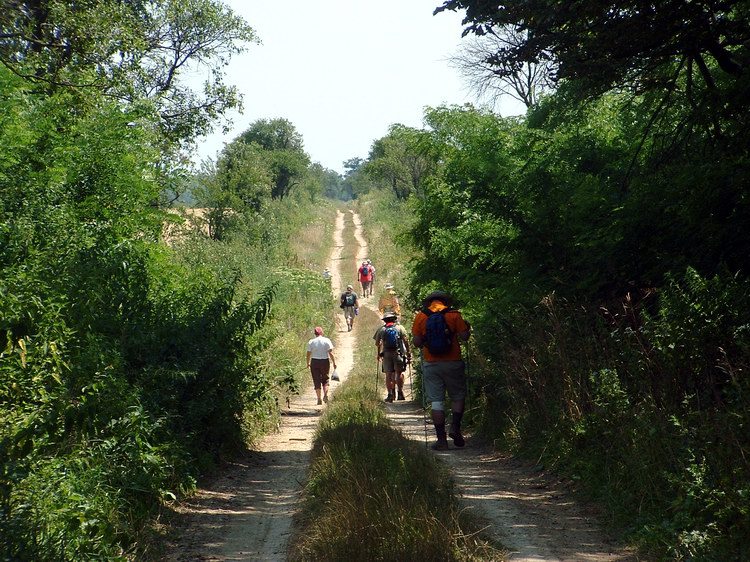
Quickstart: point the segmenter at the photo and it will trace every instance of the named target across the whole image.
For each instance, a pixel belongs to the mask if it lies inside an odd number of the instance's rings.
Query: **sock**
[[[441,425],[435,425],[435,429],[438,441],[445,441],[447,438],[446,434],[445,425],[443,424]]]
[[[452,430],[454,430],[460,433],[460,431],[461,421],[463,416],[463,412],[453,412],[452,415],[452,421],[451,426]]]

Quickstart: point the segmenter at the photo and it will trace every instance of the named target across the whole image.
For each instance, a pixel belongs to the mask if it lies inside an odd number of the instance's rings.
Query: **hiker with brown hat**
[[[373,337],[377,348],[377,361],[382,363],[382,369],[385,374],[385,381],[388,394],[384,401],[392,403],[395,399],[406,400],[403,391],[405,369],[411,359],[411,350],[408,339],[408,335],[404,327],[398,323],[396,312],[390,311],[385,313],[382,318],[384,325],[378,328]],[[395,393],[398,388],[398,394]]]
[[[462,359],[459,341],[468,341],[471,327],[458,310],[452,308],[453,300],[449,294],[443,291],[435,291],[424,297],[422,310],[415,316],[412,328],[413,344],[422,350],[422,375],[426,400],[431,403],[431,414],[438,441],[431,447],[436,450],[448,450],[448,445],[446,433],[445,395],[447,391],[451,401],[451,424],[448,434],[453,440],[455,447],[462,447],[466,444],[461,431],[461,422],[464,412],[467,389],[465,374],[465,365]]]

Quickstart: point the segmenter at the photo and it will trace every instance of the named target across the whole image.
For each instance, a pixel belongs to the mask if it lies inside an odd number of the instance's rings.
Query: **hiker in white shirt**
[[[324,402],[328,403],[329,374],[331,363],[336,370],[336,361],[332,351],[334,347],[330,339],[323,335],[323,329],[319,326],[314,329],[315,337],[308,341],[306,357],[307,361],[307,367],[310,369],[317,398],[317,405],[321,405]],[[321,388],[323,395],[321,399]]]

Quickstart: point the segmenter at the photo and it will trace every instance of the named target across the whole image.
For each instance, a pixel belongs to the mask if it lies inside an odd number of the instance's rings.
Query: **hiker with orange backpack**
[[[445,396],[446,390],[450,398],[452,418],[448,436],[452,438],[455,447],[462,447],[466,444],[461,432],[461,423],[465,407],[467,388],[465,373],[465,364],[462,359],[459,340],[468,341],[471,329],[469,323],[464,320],[460,312],[452,308],[453,300],[449,294],[443,291],[435,291],[424,297],[422,310],[415,316],[412,328],[413,343],[422,352],[422,375],[426,400],[431,403],[431,414],[438,441],[431,447],[435,450],[448,450],[446,431]]]
[[[400,315],[400,305],[398,297],[392,283],[387,283],[384,287],[385,294],[380,297],[378,304],[378,309],[382,317],[387,312],[394,312],[398,315]]]
[[[385,374],[385,381],[388,394],[384,401],[392,403],[395,399],[406,400],[403,392],[404,380],[404,373],[408,364],[411,360],[411,350],[408,339],[408,335],[404,327],[398,323],[397,314],[391,311],[385,313],[382,318],[384,325],[377,330],[374,336],[377,349],[377,361],[382,363],[382,369]],[[398,388],[398,394],[395,393]]]

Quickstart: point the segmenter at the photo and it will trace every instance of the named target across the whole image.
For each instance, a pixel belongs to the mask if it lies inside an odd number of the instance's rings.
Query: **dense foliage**
[[[298,254],[317,259],[320,249],[297,247],[299,229],[325,229],[311,211],[312,187],[279,205],[267,201],[262,214],[229,161],[219,166],[219,179],[207,175],[188,180],[178,152],[238,101],[233,89],[223,87],[220,74],[228,56],[243,49],[235,40],[253,40],[252,30],[218,1],[71,2],[7,2],[0,18],[0,143],[0,438],[0,559],[18,560],[144,559],[150,522],[167,501],[194,486],[195,478],[223,455],[251,440],[272,423],[278,400],[297,387],[295,376],[303,365],[299,346],[310,325],[329,323],[330,289]],[[181,192],[186,182],[205,192],[218,183],[237,199],[223,199],[228,216],[238,217],[211,240],[198,233],[173,232],[169,246],[163,241],[165,223],[177,221],[164,211],[165,195]],[[208,65],[212,78],[201,95],[179,83],[179,74],[192,63]],[[268,186],[270,200],[271,176],[262,169],[251,179]]]
[[[525,117],[509,119],[467,106],[427,109],[424,130],[402,138],[401,153],[431,159],[435,166],[408,195],[417,215],[410,239],[420,254],[412,271],[412,301],[437,286],[453,292],[476,330],[469,365],[473,416],[482,429],[508,446],[565,470],[611,507],[612,522],[625,528],[632,538],[661,557],[708,560],[742,559],[748,557],[750,466],[748,462],[750,410],[747,370],[750,363],[750,280],[748,98],[747,6],[745,2],[653,5],[634,2],[576,4],[562,11],[545,2],[498,4],[458,0],[445,3],[444,9],[466,8],[469,33],[509,27],[523,31],[526,42],[495,54],[498,67],[543,62],[556,69],[557,90],[531,106]],[[377,142],[365,166],[385,190],[395,187],[383,170],[395,170],[393,133]]]

